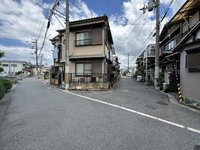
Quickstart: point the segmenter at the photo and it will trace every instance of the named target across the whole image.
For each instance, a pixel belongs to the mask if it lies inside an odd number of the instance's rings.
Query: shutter
[[[200,65],[200,53],[192,53],[194,54],[189,54],[187,55],[188,59],[187,61],[189,62],[187,63],[189,68],[190,67],[199,67]]]
[[[95,76],[100,76],[102,73],[102,61],[93,61],[92,66],[92,72],[94,75]]]
[[[92,31],[92,44],[94,45],[98,44],[102,44],[102,29],[95,29],[93,30]]]

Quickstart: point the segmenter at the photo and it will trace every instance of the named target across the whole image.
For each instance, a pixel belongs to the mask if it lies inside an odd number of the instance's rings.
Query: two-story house
[[[69,89],[82,89],[86,90],[93,89],[104,89],[109,88],[112,77],[112,56],[114,52],[112,36],[107,15],[99,17],[81,20],[75,21],[70,22],[69,43],[69,49],[68,53],[69,65],[69,75],[68,73],[69,81]],[[58,80],[58,84],[65,80],[64,71],[65,73],[65,58],[66,54],[65,47],[65,29],[57,30],[58,34],[55,38],[51,39],[52,42],[55,46],[54,64],[52,73],[52,77]]]
[[[200,0],[187,0],[184,4],[172,18],[165,26],[162,31],[160,37],[160,62],[162,69],[165,73],[165,82],[169,84],[169,88],[173,91],[177,89],[177,86],[181,85],[180,86],[182,93],[182,95],[191,98],[199,99],[200,97],[199,91],[200,87],[200,4]],[[178,78],[174,75],[178,73]]]

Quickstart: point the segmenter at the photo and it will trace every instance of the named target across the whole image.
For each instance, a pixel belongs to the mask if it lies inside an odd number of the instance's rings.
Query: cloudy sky
[[[130,54],[130,66],[134,66],[134,60],[148,44],[153,43],[155,40],[153,36],[155,25],[155,11],[143,13],[140,9],[146,4],[148,0],[70,0],[70,21],[100,16],[106,14],[109,18],[110,25],[114,42],[114,46],[122,64],[121,67],[127,67],[127,55]],[[32,39],[38,39],[39,50],[42,44],[46,28],[47,21],[49,16],[49,12],[56,0],[1,0],[0,5],[0,50],[4,50],[6,55],[3,59],[23,60],[35,63],[34,49],[30,49]],[[65,21],[60,17],[56,18],[54,15],[52,18],[51,25],[47,34],[47,39],[42,51],[43,57],[43,63],[47,66],[52,65],[52,46],[48,39],[55,37],[57,29],[62,29]],[[161,24],[161,28],[170,19],[186,0],[174,0],[167,15]],[[161,17],[168,8],[171,0],[160,0],[161,4]],[[65,0],[61,0],[58,10],[64,13],[65,9]]]

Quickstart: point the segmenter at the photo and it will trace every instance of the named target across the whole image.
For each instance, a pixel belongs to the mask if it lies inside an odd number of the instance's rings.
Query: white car
[[[142,82],[142,76],[140,75],[137,76],[137,81]]]

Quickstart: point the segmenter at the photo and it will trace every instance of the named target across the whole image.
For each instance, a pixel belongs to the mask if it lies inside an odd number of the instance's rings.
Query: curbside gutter
[[[4,96],[0,101],[0,127],[1,125],[1,124],[4,118],[6,111],[7,110],[10,103],[12,99],[12,96],[17,85],[16,83],[9,91],[9,92],[4,95]]]
[[[167,93],[164,93],[167,95],[169,102],[174,104],[188,109],[193,111],[198,112],[200,113],[200,109],[199,108],[192,105],[188,105],[183,102],[179,102],[176,97],[175,95]]]

